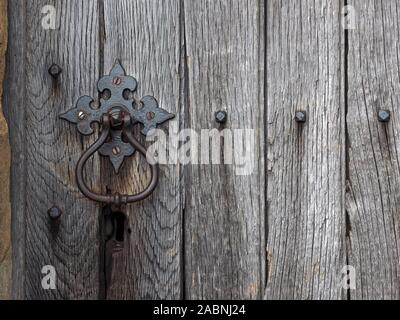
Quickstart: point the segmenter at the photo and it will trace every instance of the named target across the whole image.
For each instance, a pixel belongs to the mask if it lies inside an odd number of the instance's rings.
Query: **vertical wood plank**
[[[3,114],[2,106],[3,94],[3,85],[5,66],[5,56],[7,45],[7,0],[1,0],[0,3],[0,101],[0,185],[0,300],[10,298],[11,290],[11,238],[10,234],[11,228],[11,221],[10,188],[10,152],[8,126]]]
[[[254,299],[261,298],[264,284],[264,169],[263,165],[264,99],[263,81],[264,71],[264,14],[263,1],[223,0],[214,1],[202,0],[184,1],[185,25],[185,39],[187,54],[187,71],[188,91],[185,111],[188,118],[188,128],[195,130],[200,137],[200,129],[254,129],[254,148],[248,145],[244,151],[254,156],[254,167],[249,175],[238,175],[234,165],[189,165],[185,179],[186,198],[185,211],[185,291],[187,299]],[[219,110],[225,110],[228,114],[228,120],[225,126],[220,126],[215,122],[214,113]],[[243,152],[235,140],[236,153]],[[210,151],[200,147],[199,155]]]
[[[10,8],[11,32],[14,42],[8,57],[7,107],[13,150],[13,187],[12,192],[15,220],[13,224],[14,239],[21,238],[13,243],[16,248],[14,258],[17,268],[14,277],[16,296],[29,299],[58,299],[98,298],[99,261],[98,238],[98,219],[99,207],[88,200],[78,191],[73,170],[81,153],[87,146],[88,139],[81,140],[74,127],[60,120],[57,115],[73,106],[79,95],[96,93],[94,80],[98,77],[99,53],[97,1],[76,0],[68,1],[53,1],[38,0],[14,2]],[[56,7],[58,30],[46,30],[42,28],[42,7],[50,4]],[[54,265],[57,276],[56,290],[44,290],[41,285],[42,275],[41,270],[44,265]],[[99,171],[98,162],[92,161],[87,167],[87,180],[95,186]],[[64,212],[58,222],[50,221],[47,210],[55,204]],[[59,64],[64,71],[56,80],[49,75],[48,70],[53,63]],[[19,165],[23,157],[23,167]]]
[[[23,299],[25,295],[25,239],[25,182],[26,178],[25,171],[25,155],[24,151],[25,143],[25,108],[16,108],[12,106],[23,106],[25,94],[20,92],[19,88],[25,88],[25,78],[20,75],[24,75],[25,57],[25,29],[24,25],[25,17],[25,2],[14,2],[8,2],[8,27],[9,39],[15,39],[8,43],[6,62],[6,71],[4,83],[4,101],[3,108],[9,129],[11,153],[11,174],[10,178],[11,186],[10,190],[11,196],[11,206],[12,214],[11,227],[12,231],[11,236],[11,240],[13,248],[12,253],[12,298],[17,299]],[[23,128],[19,130],[15,130],[12,128]]]
[[[350,224],[349,233],[349,263],[356,269],[356,290],[350,293],[352,299],[400,299],[400,268],[399,264],[400,236],[400,218],[399,214],[400,198],[400,170],[398,148],[398,139],[400,135],[400,119],[398,115],[400,106],[400,74],[399,63],[400,49],[399,45],[400,29],[400,3],[395,0],[380,1],[376,0],[352,0],[348,3],[354,7],[357,19],[355,29],[348,32],[349,45],[348,56],[348,109],[347,122],[349,141],[349,173],[347,193],[347,210]],[[378,121],[377,114],[380,109],[388,110],[393,114],[390,122],[385,124]]]
[[[127,214],[124,242],[114,249],[111,243],[111,261],[106,272],[109,279],[107,285],[107,299],[178,299],[182,297],[181,282],[181,272],[182,202],[180,192],[181,171],[179,165],[162,165],[159,185],[151,197],[139,203],[129,205],[121,211]],[[158,1],[154,0],[122,1],[104,0],[104,72],[109,73],[116,59],[120,59],[127,73],[135,77],[139,83],[136,100],[150,94],[157,99],[161,107],[178,116],[174,120],[179,127],[180,82],[180,0]],[[150,178],[149,169],[144,158],[137,153],[134,159],[127,159],[117,178],[106,158],[103,163],[103,174],[107,176],[104,183],[110,191],[128,194],[138,193],[145,188]],[[139,130],[135,135],[140,136]]]
[[[343,200],[344,191],[344,107],[341,90],[342,86],[341,79],[343,32],[340,19],[341,7],[338,1],[319,1],[273,0],[267,2],[267,75],[266,79],[267,101],[267,150],[268,238],[267,242],[268,260],[268,277],[266,299],[341,299],[343,291],[340,286],[341,270],[345,264],[345,253],[344,238],[345,232]],[[307,122],[300,125],[293,120],[296,110],[306,110]]]

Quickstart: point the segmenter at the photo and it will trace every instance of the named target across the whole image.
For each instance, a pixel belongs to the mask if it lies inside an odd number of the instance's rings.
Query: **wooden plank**
[[[380,1],[374,0],[352,0],[348,3],[354,7],[357,19],[356,28],[348,33],[349,48],[348,53],[348,109],[347,122],[349,142],[349,177],[347,193],[347,210],[350,222],[349,239],[349,263],[355,267],[356,275],[356,290],[350,293],[352,299],[400,299],[400,270],[399,261],[400,239],[400,218],[399,214],[400,172],[398,149],[398,139],[400,132],[399,110],[400,106],[399,40],[400,34],[400,3],[395,0]],[[392,120],[388,124],[378,122],[377,114],[380,109],[389,110],[392,114]]]
[[[244,151],[254,156],[254,169],[247,175],[238,175],[235,165],[189,165],[185,179],[186,200],[185,209],[185,295],[188,299],[254,299],[261,298],[264,285],[264,163],[263,159],[264,105],[264,14],[263,1],[223,0],[214,1],[200,0],[184,1],[185,25],[185,39],[187,54],[188,99],[185,103],[188,120],[187,126],[200,134],[200,129],[254,129],[254,147],[248,146]],[[224,127],[217,124],[214,118],[214,113],[219,110],[225,110],[228,114],[228,121]],[[238,141],[234,141],[235,154],[243,154]],[[208,148],[201,148],[198,153],[204,154],[208,153]],[[229,152],[221,151],[226,157]]]
[[[24,58],[25,46],[25,28],[23,28],[25,19],[25,2],[8,2],[8,9],[9,14],[8,25],[8,29],[9,39],[15,39],[7,44],[6,71],[4,83],[4,101],[3,110],[8,123],[10,139],[10,147],[12,147],[11,158],[12,165],[10,178],[11,188],[11,204],[12,216],[11,227],[12,231],[11,236],[12,248],[12,297],[16,299],[24,299],[25,259],[25,236],[20,236],[25,234],[25,170],[25,157],[24,152],[25,130],[13,130],[13,128],[18,128],[24,125],[25,108],[16,108],[12,106],[20,106],[24,105],[24,95],[18,90],[25,87],[25,78],[20,76],[24,71],[25,62]]]
[[[153,195],[143,202],[127,206],[122,211],[127,214],[127,223],[122,248],[116,249],[106,249],[106,256],[112,255],[108,267],[107,299],[178,299],[182,297],[181,272],[182,202],[180,192],[181,171],[179,165],[162,165],[159,185]],[[163,1],[145,0],[134,1],[128,0],[115,1],[111,0],[104,0],[104,73],[109,73],[116,59],[120,59],[127,73],[135,77],[139,83],[136,99],[151,94],[158,100],[161,107],[178,116],[175,120],[179,126],[180,82],[180,0]],[[150,178],[148,166],[142,157],[137,154],[134,159],[127,160],[117,178],[107,160],[103,161],[102,171],[105,178],[102,184],[107,186],[110,191],[130,194],[139,192],[146,186]],[[141,135],[136,130],[136,135]]]
[[[267,75],[266,79],[267,101],[267,150],[268,238],[267,242],[268,260],[268,277],[266,299],[341,299],[344,292],[340,286],[341,270],[345,264],[344,237],[345,231],[343,199],[344,191],[344,140],[344,107],[341,90],[342,86],[341,77],[343,42],[340,17],[341,9],[339,1],[319,1],[276,0],[267,2]],[[297,124],[293,118],[296,110],[305,110],[308,118],[306,124]]]
[[[22,238],[13,242],[16,251],[13,261],[17,266],[14,276],[14,289],[16,297],[31,299],[56,299],[97,298],[99,273],[98,224],[99,206],[88,200],[78,191],[74,175],[74,167],[87,143],[83,143],[74,126],[60,120],[57,115],[73,106],[79,95],[94,94],[99,63],[98,14],[97,1],[74,0],[70,1],[53,1],[38,0],[13,2],[10,9],[10,34],[15,37],[8,56],[7,97],[7,110],[10,126],[13,161],[13,227],[14,239]],[[57,30],[45,30],[42,26],[42,7],[51,4],[57,8]],[[44,265],[53,265],[57,274],[56,290],[44,290],[41,285],[42,275],[41,270]],[[99,185],[95,182],[99,172],[98,161],[93,161],[86,167],[89,184]],[[64,213],[57,222],[50,221],[47,212],[53,205],[58,205]],[[64,70],[56,80],[49,76],[48,69],[53,63],[59,64]],[[21,30],[27,30],[24,35]]]
[[[9,190],[10,186],[10,152],[8,128],[6,121],[3,115],[2,106],[3,88],[3,84],[5,65],[5,54],[7,46],[7,0],[1,0],[0,3],[0,148],[1,152],[0,163],[0,300],[10,298],[11,290],[11,238],[10,234],[11,226],[11,215],[10,194]]]

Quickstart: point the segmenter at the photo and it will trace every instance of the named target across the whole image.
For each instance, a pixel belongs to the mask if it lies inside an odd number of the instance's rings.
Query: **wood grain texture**
[[[185,25],[185,39],[187,54],[187,71],[188,93],[185,112],[188,118],[187,127],[193,129],[200,135],[200,129],[254,129],[254,149],[244,151],[251,152],[254,157],[254,168],[249,175],[238,175],[234,165],[189,165],[185,177],[186,202],[185,207],[185,296],[189,299],[256,299],[261,297],[264,284],[264,167],[263,154],[264,102],[263,98],[264,72],[264,14],[263,1],[223,0],[216,1],[194,0],[184,1]],[[228,120],[225,126],[220,126],[215,122],[214,113],[219,110],[225,110],[228,114]],[[235,140],[236,153],[243,152]],[[202,148],[200,154],[210,151]]]
[[[11,204],[12,216],[11,225],[12,231],[11,236],[12,248],[12,297],[16,299],[24,299],[25,259],[25,177],[25,156],[24,152],[25,144],[25,129],[19,130],[14,130],[11,128],[19,128],[25,126],[25,108],[16,108],[12,106],[24,106],[24,94],[21,94],[20,89],[25,87],[25,78],[20,76],[24,72],[25,60],[24,56],[25,48],[25,31],[24,24],[26,11],[24,3],[8,2],[8,29],[9,39],[14,39],[14,41],[9,41],[7,50],[6,61],[6,71],[4,83],[4,99],[3,110],[8,123],[10,139],[10,143],[12,147],[11,154],[11,162],[12,166],[11,171]]]
[[[398,141],[400,134],[400,70],[399,63],[400,49],[399,45],[400,29],[400,2],[393,0],[384,1],[370,0],[352,0],[348,3],[354,7],[357,18],[355,30],[349,30],[348,71],[348,108],[347,123],[349,142],[349,171],[347,195],[347,209],[351,228],[349,234],[349,264],[356,268],[356,290],[351,292],[351,299],[400,299],[400,267],[399,263],[400,237],[400,218],[399,214],[400,200],[400,171],[398,147]],[[378,122],[377,114],[381,108],[392,112],[392,120],[386,124]]]
[[[316,1],[276,0],[267,2],[267,73],[266,83],[267,97],[267,164],[268,238],[267,242],[268,262],[268,277],[266,299],[341,299],[343,292],[340,286],[341,270],[345,264],[345,225],[343,201],[344,179],[344,115],[345,111],[341,92],[342,50],[341,8],[338,1]],[[296,110],[306,110],[308,118],[306,124],[297,124],[293,118]]]
[[[86,199],[77,189],[73,168],[89,140],[79,138],[74,127],[60,120],[57,115],[73,106],[79,95],[96,93],[94,80],[98,77],[99,56],[98,21],[97,1],[44,1],[19,1],[10,6],[10,33],[14,40],[8,55],[7,88],[7,108],[13,151],[13,232],[15,252],[13,262],[17,265],[14,275],[14,294],[16,298],[39,299],[81,299],[97,298],[99,289],[98,281],[99,277],[98,218],[99,206]],[[49,3],[57,8],[57,30],[46,30],[41,27],[41,8]],[[41,285],[42,275],[41,270],[44,265],[53,265],[57,273],[57,290],[44,290]],[[87,178],[90,184],[96,184],[99,171],[98,161],[92,161],[87,167]],[[50,221],[47,212],[54,204],[61,208],[63,214],[57,222]],[[47,71],[54,62],[60,65],[64,71],[56,80]]]
[[[11,160],[8,129],[7,123],[2,111],[3,89],[3,83],[5,67],[5,56],[7,45],[7,0],[1,0],[0,3],[0,300],[10,298],[11,290],[11,221],[10,186],[10,160]]]
[[[159,184],[152,196],[144,201],[128,206],[121,211],[127,214],[127,223],[124,232],[124,243],[117,249],[112,243],[106,254],[112,256],[107,272],[109,280],[107,286],[107,299],[178,299],[182,297],[181,283],[182,209],[182,200],[180,191],[181,179],[180,165],[162,165]],[[146,95],[152,95],[158,100],[161,107],[178,116],[174,120],[179,127],[179,115],[181,82],[180,75],[180,0],[157,1],[153,0],[123,1],[104,0],[104,28],[101,32],[104,38],[104,72],[108,74],[116,59],[120,59],[127,73],[135,77],[139,83],[136,100]],[[111,191],[129,194],[137,193],[145,188],[150,178],[150,171],[144,158],[137,154],[134,159],[127,160],[118,178],[116,177],[107,159],[103,163],[102,168],[105,178],[102,183]],[[137,129],[136,135],[141,136]]]
[[[341,11],[346,1],[280,0],[22,0],[9,2],[9,39],[4,87],[3,110],[8,123],[12,152],[11,189],[12,223],[12,297],[19,299],[355,299],[400,299],[400,217],[400,164],[396,141],[400,135],[400,70],[399,66],[400,4],[395,0],[347,0],[357,13],[356,28],[345,32],[341,25]],[[175,121],[177,129],[190,128],[200,134],[200,129],[254,129],[254,146],[244,151],[254,157],[252,174],[240,176],[235,165],[162,165],[159,187],[148,200],[121,208],[126,215],[118,237],[107,238],[110,210],[85,198],[77,188],[74,169],[80,155],[96,137],[82,138],[74,126],[58,119],[60,113],[72,107],[82,94],[97,96],[96,81],[111,69],[116,59],[140,82],[135,100],[149,94],[156,97],[161,107],[177,115]],[[147,163],[139,154],[127,160],[119,175],[115,176],[108,159],[93,158],[87,166],[86,179],[96,192],[138,193],[146,186],[150,176]],[[9,209],[7,190],[7,132],[0,112],[0,298],[9,297],[9,241]],[[43,6],[51,4],[57,8],[57,30],[44,30],[41,25]],[[58,276],[56,290],[43,290],[41,268],[53,264]],[[356,290],[344,291],[341,285],[343,267],[348,264],[356,268]],[[59,222],[50,221],[47,212],[55,204],[64,212]],[[381,108],[392,112],[391,122],[379,123],[376,114]],[[227,110],[228,120],[224,126],[215,122],[214,112]],[[56,80],[49,75],[48,69],[55,62],[64,70]],[[296,110],[307,111],[307,122],[301,125],[293,120]],[[235,154],[244,152],[235,141]],[[5,0],[0,0],[0,18],[2,13]],[[2,31],[0,59],[4,52]],[[226,158],[228,150],[221,150],[221,157]]]

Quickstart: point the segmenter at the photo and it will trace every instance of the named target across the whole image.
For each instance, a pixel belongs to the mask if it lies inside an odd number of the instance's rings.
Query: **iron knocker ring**
[[[132,122],[129,115],[125,114],[123,116],[123,128],[122,132],[132,146],[143,155],[145,156],[150,163],[151,173],[151,180],[145,190],[135,195],[123,195],[116,193],[113,195],[108,195],[98,194],[90,190],[85,181],[83,175],[83,171],[86,163],[90,157],[102,147],[110,135],[111,129],[111,122],[109,114],[104,114],[102,121],[102,130],[99,139],[90,147],[85,152],[80,158],[77,164],[75,172],[78,186],[81,192],[88,198],[94,201],[110,204],[118,206],[136,202],[146,199],[147,197],[151,195],[157,186],[159,177],[159,168],[152,155],[147,154],[145,147],[140,144],[134,137],[132,133]]]
[[[83,135],[90,135],[94,133],[92,124],[96,122],[101,124],[101,131],[99,139],[83,153],[78,162],[75,170],[78,187],[83,194],[90,199],[101,203],[114,204],[118,206],[143,200],[153,193],[158,183],[159,175],[159,168],[153,156],[147,153],[146,149],[133,135],[133,128],[137,123],[142,125],[141,134],[146,135],[160,124],[172,119],[174,115],[159,107],[156,99],[151,96],[144,96],[138,104],[133,98],[133,94],[138,86],[135,78],[127,75],[118,60],[114,66],[109,75],[103,77],[99,80],[97,85],[100,96],[99,102],[88,96],[83,96],[79,98],[74,108],[61,115],[60,118],[76,125],[79,132]],[[86,162],[95,152],[99,152],[102,156],[108,156],[117,174],[125,158],[133,155],[137,151],[145,156],[149,163],[151,170],[151,180],[147,187],[142,192],[132,195],[122,195],[118,193],[111,195],[98,194],[90,190],[84,180],[83,173]]]

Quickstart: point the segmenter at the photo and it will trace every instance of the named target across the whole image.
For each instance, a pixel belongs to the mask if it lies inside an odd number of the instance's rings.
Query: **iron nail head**
[[[305,123],[307,119],[307,115],[305,111],[297,111],[295,114],[295,121],[299,123]]]
[[[226,123],[227,119],[227,112],[225,111],[217,111],[215,114],[215,118],[216,122],[221,123],[221,124]]]
[[[391,115],[390,111],[386,110],[380,110],[378,113],[378,118],[380,122],[389,122]]]
[[[54,77],[58,76],[62,71],[61,67],[59,65],[55,64],[54,64],[50,66],[49,71],[50,75]]]
[[[48,211],[48,214],[51,219],[55,220],[59,218],[62,214],[62,213],[61,209],[56,206],[51,207]]]

